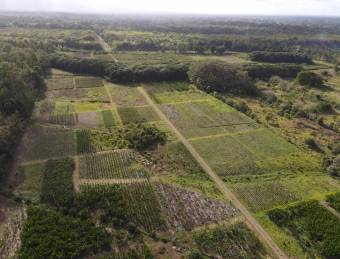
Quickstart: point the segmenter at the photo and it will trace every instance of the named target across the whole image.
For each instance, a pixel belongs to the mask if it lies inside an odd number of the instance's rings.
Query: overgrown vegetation
[[[103,228],[95,226],[95,223],[90,220],[83,220],[69,216],[64,215],[51,209],[46,208],[42,206],[30,206],[27,210],[27,221],[24,226],[21,238],[22,238],[22,242],[21,247],[18,253],[18,257],[23,259],[28,258],[79,258],[80,256],[91,255],[97,253],[103,249],[109,248],[111,242],[109,236]]]
[[[340,192],[337,192],[337,193],[329,195],[326,197],[326,201],[330,204],[329,205],[339,212],[340,212]]]
[[[295,205],[289,206],[286,208],[280,208],[274,209],[268,212],[269,218],[279,226],[284,229],[296,238],[304,249],[312,256],[322,256],[325,258],[337,258],[340,254],[340,223],[339,219],[325,208],[320,205],[317,201],[312,200],[310,201],[302,202]]]
[[[216,91],[219,92],[228,92],[242,94],[252,94],[252,95],[256,93],[256,88],[247,75],[247,74],[242,72],[238,69],[234,67],[230,66],[230,64],[221,62],[213,61],[208,62],[204,62],[195,64],[190,68],[189,75],[190,80],[201,89],[208,92]]]
[[[230,226],[221,226],[210,229],[198,231],[194,233],[194,240],[198,245],[202,254],[199,258],[203,258],[203,255],[210,256],[220,256],[224,258],[263,258],[264,252],[264,248],[260,242],[250,230],[244,223],[237,223]]]

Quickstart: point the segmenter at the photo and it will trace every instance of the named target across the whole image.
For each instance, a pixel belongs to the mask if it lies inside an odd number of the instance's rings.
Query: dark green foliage
[[[306,64],[311,64],[313,63],[311,59],[305,55],[300,54],[296,53],[280,52],[276,52],[256,51],[258,52],[253,52],[250,57],[252,61],[264,62],[277,63],[287,63]]]
[[[46,163],[45,169],[43,173],[42,187],[41,194],[41,201],[59,207],[69,207],[72,205],[74,196],[73,189],[73,185],[72,176],[74,168],[74,163],[73,159],[69,158],[54,160],[48,160]]]
[[[302,69],[301,67],[297,65],[283,64],[253,64],[246,66],[245,69],[248,73],[249,76],[254,79],[267,80],[268,80],[273,76],[278,76],[282,78],[295,78]]]
[[[340,220],[334,215],[320,204],[318,201],[313,200],[311,201],[301,202],[295,205],[290,206],[286,208],[280,208],[274,209],[268,212],[269,218],[280,227],[285,229],[293,235],[299,242],[304,249],[312,255],[315,256],[321,255],[325,258],[338,258],[340,255]]]
[[[308,137],[305,141],[305,143],[309,148],[317,151],[319,150],[319,146],[318,145],[315,141],[314,138],[310,137]]]
[[[340,213],[340,192],[337,192],[337,193],[329,195],[326,197],[326,201],[330,204],[329,205],[335,209]]]
[[[78,258],[83,255],[98,253],[101,249],[109,248],[110,242],[110,237],[103,228],[96,227],[94,223],[88,220],[82,220],[68,216],[65,216],[60,213],[53,210],[42,207],[34,206],[30,206],[27,211],[28,218],[25,223],[21,237],[22,244],[17,257],[24,259],[31,258],[56,258],[65,259]]]
[[[45,53],[37,48],[35,50],[26,48],[25,49],[15,48],[16,43],[12,43],[4,49],[0,48],[0,165],[0,181],[5,175],[5,173],[17,144],[26,125],[26,122],[30,116],[33,106],[34,101],[39,97],[44,88],[43,77],[46,73],[47,66],[46,65]]]
[[[323,87],[324,80],[323,79],[321,76],[313,72],[307,71],[303,71],[298,74],[297,79],[298,83],[304,86],[315,87]]]
[[[335,156],[335,157],[331,159],[330,164],[327,168],[328,173],[332,176],[335,177],[339,177],[340,175],[340,155],[339,155]]]
[[[238,69],[234,67],[227,63],[216,61],[207,61],[209,62],[204,62],[193,64],[188,72],[190,80],[201,89],[208,92],[212,92],[214,91],[223,93],[225,92],[229,92],[241,94],[253,94],[257,93],[255,85],[251,81],[247,74],[242,72]]]
[[[151,231],[163,228],[164,222],[161,215],[159,203],[152,187],[149,183],[145,182],[145,183],[125,185],[99,186],[87,186],[83,187],[81,192],[76,199],[75,206],[70,211],[73,213],[86,213],[89,211],[95,214],[100,211],[100,221],[104,224],[120,228],[128,228],[132,232],[138,233],[138,232],[135,226],[141,227],[148,231]]]
[[[219,256],[223,258],[263,258],[265,253],[264,247],[256,237],[247,226],[243,223],[237,223],[230,226],[220,226],[213,229],[207,230],[202,230],[194,233],[194,239],[198,245],[200,249],[204,254],[209,255]],[[192,257],[195,258],[203,258],[201,257]]]
[[[86,58],[71,57],[66,55],[55,55],[51,57],[51,66],[71,72],[100,76],[109,78],[112,82],[119,83],[135,82],[172,81],[187,80],[187,74],[188,68],[186,64],[171,64],[145,65],[136,65],[131,67],[125,64],[117,62]]]
[[[128,146],[131,148],[139,149],[137,150],[146,149],[152,147],[158,144],[165,144],[166,140],[166,134],[158,129],[154,126],[150,126],[141,124],[128,124],[123,130],[123,134],[125,139],[129,142]]]

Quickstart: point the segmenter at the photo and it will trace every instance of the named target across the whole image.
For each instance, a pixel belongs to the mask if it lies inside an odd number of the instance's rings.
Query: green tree
[[[305,86],[316,87],[323,87],[324,83],[324,82],[323,78],[319,75],[313,72],[307,71],[303,71],[298,74],[297,79],[298,83]]]

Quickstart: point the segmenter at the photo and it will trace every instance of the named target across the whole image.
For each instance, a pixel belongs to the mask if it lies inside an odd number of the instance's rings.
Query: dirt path
[[[99,43],[105,52],[111,57],[113,61],[118,62],[118,61],[113,55],[111,52],[111,49],[109,45],[105,42],[101,36],[96,33],[95,34],[97,38]]]
[[[330,206],[329,205],[326,201],[320,201],[320,204],[323,206],[335,216],[340,219],[340,213],[335,210],[335,209]]]
[[[79,192],[80,180],[80,171],[79,166],[80,168],[79,164],[80,166],[79,156],[75,156],[74,159],[75,164],[75,168],[73,174],[73,183],[75,192]]]
[[[267,245],[278,258],[288,258],[269,235],[256,220],[251,214],[237,198],[226,186],[224,183],[216,174],[205,161],[191,144],[178,130],[170,121],[153,101],[147,93],[144,88],[138,86],[138,90],[143,94],[149,104],[154,108],[156,112],[162,120],[166,122],[176,135],[179,140],[184,144],[187,149],[202,168],[210,177],[216,184],[225,197],[231,201],[237,209],[239,209],[247,221],[251,228],[255,230],[259,236]]]

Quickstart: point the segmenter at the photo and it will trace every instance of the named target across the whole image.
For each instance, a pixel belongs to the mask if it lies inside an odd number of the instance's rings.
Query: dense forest
[[[43,93],[45,88],[43,79],[47,72],[48,66],[48,61],[45,50],[36,45],[31,48],[19,48],[12,44],[5,43],[0,45],[0,123],[0,165],[0,178],[4,176],[8,169],[9,163],[13,157],[17,144],[30,117],[34,103]]]

